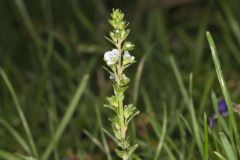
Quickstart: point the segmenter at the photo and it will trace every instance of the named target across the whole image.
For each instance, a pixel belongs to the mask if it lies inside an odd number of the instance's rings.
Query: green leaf
[[[224,133],[220,132],[219,134],[220,136],[221,142],[222,140],[222,145],[226,153],[229,160],[237,160],[236,156],[233,149]]]
[[[209,143],[208,138],[208,128],[207,117],[205,113],[204,114],[204,138],[205,144],[204,142],[205,146],[204,145],[205,153],[205,160],[208,160],[208,151],[209,153],[208,144],[209,146],[208,141]]]
[[[221,155],[221,154],[216,151],[214,151],[214,154],[221,160],[228,160]]]
[[[130,32],[130,29],[127,29],[125,32],[125,34],[123,38],[122,36],[122,40],[125,40],[128,36]]]
[[[121,145],[119,142],[120,139],[121,141],[121,135],[119,131],[119,130],[116,129],[113,125],[112,123],[112,125],[113,130],[115,137],[116,137],[118,146],[122,146]]]
[[[110,119],[112,123],[114,129],[115,128],[116,130],[120,130],[121,126],[121,124],[120,120],[118,116],[115,116],[111,119]]]
[[[116,44],[117,40],[117,39],[114,32],[110,32],[109,35]]]
[[[117,108],[111,105],[105,104],[104,103],[104,107],[108,108],[112,110],[116,113],[118,113],[118,112]]]
[[[15,154],[17,155],[23,159],[26,160],[38,160],[35,158],[30,156],[26,156],[19,154]]]
[[[28,145],[28,143],[27,143],[16,129],[13,128],[15,127],[13,127],[6,121],[2,118],[0,118],[0,122],[9,132],[16,140],[22,147],[26,152],[30,154],[31,152],[30,147]]]
[[[32,154],[37,157],[38,157],[37,149],[35,143],[30,129],[24,113],[21,106],[14,89],[4,70],[0,69],[0,74],[2,77],[12,97],[17,111],[22,124],[28,139],[31,149]]]
[[[124,110],[124,116],[126,120],[127,118],[127,124],[129,124],[129,123],[132,119],[133,117],[140,113],[140,112],[136,110],[136,107],[132,104],[128,104],[130,105],[125,105]]]
[[[129,124],[134,117],[140,113],[140,111],[137,111],[129,117],[127,121],[127,126]]]
[[[127,153],[118,149],[115,149],[115,151],[118,157],[123,158],[124,154],[125,154]]]
[[[127,75],[123,74],[120,80],[120,86],[123,87],[127,86],[130,81],[131,80],[127,77],[125,76]]]
[[[112,106],[117,108],[118,106],[118,97],[114,96],[110,96],[112,97],[108,97],[106,98],[109,104]]]
[[[3,150],[0,150],[0,159],[9,160],[23,160],[17,156],[16,155]]]
[[[113,86],[114,90],[114,94],[117,96],[121,96],[124,97],[123,94],[125,92],[128,87],[129,86],[119,86],[115,85]]]
[[[131,158],[133,154],[134,151],[138,148],[138,144],[135,144],[135,145],[129,148],[128,152],[128,156]]]
[[[217,51],[214,41],[210,33],[211,32],[206,32],[207,39],[210,46],[211,51],[217,75],[219,81],[223,96],[224,96],[224,100],[226,101],[228,108],[229,112],[230,122],[232,126],[231,128],[233,131],[234,135],[229,137],[231,137],[231,141],[232,143],[234,142],[233,138],[235,137],[236,141],[236,143],[239,147],[240,143],[240,139],[238,131],[238,127],[237,126],[235,117],[233,111],[232,104],[229,92],[226,84],[225,81],[222,71],[220,62],[218,58]]]
[[[124,110],[124,117],[127,119],[135,112],[136,108],[133,104],[128,104],[130,105],[125,105]]]
[[[82,79],[71,101],[68,106],[64,116],[57,129],[47,147],[41,158],[41,160],[47,160],[54,149],[57,145],[63,133],[71,119],[73,114],[76,109],[83,94],[85,90],[89,77],[89,75],[85,75]]]

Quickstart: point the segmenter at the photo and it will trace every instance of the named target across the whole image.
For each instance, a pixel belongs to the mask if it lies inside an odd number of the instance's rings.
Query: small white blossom
[[[127,60],[132,62],[133,60],[134,62],[135,57],[130,55],[131,54],[127,51],[125,51],[123,56],[124,60]]]
[[[116,49],[111,50],[113,51],[109,51],[105,52],[104,57],[105,62],[106,60],[107,65],[112,65],[116,64],[120,56],[119,51]]]
[[[114,80],[116,78],[112,75],[111,74],[109,78],[112,80]]]

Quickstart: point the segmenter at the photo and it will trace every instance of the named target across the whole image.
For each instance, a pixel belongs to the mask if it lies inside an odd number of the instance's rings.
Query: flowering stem
[[[134,63],[134,57],[130,55],[129,51],[133,49],[134,45],[130,42],[126,42],[122,45],[123,41],[125,40],[128,35],[130,31],[125,29],[126,26],[125,21],[123,21],[124,14],[119,10],[113,10],[112,17],[109,21],[112,26],[113,26],[114,30],[110,32],[110,38],[106,38],[112,43],[116,46],[116,49],[109,51],[104,54],[104,59],[109,67],[113,71],[107,70],[111,75],[110,77],[114,83],[113,87],[114,91],[114,95],[110,97],[107,97],[108,104],[105,105],[106,107],[111,109],[117,114],[111,119],[113,131],[115,136],[118,149],[116,149],[117,155],[124,160],[131,160],[134,152],[138,145],[130,145],[127,135],[128,124],[132,119],[135,116],[140,112],[136,110],[136,108],[133,104],[125,105],[123,104],[124,98],[124,94],[128,86],[130,79],[124,74],[124,70]]]
[[[119,96],[117,95],[114,96],[118,96],[118,101],[119,111],[120,125],[121,123],[120,128],[122,135],[122,142],[121,142],[123,145],[122,149],[125,150],[126,150],[126,146],[124,145],[126,140],[126,131],[125,127],[126,128],[124,116],[123,97],[122,99],[123,94]],[[118,79],[121,79],[122,75],[122,69],[121,56],[119,57],[118,64],[118,76],[117,74]],[[122,43],[120,40],[117,44],[117,46],[120,56],[121,54],[122,54],[121,43]],[[120,87],[120,81],[118,81],[117,84],[118,87]]]

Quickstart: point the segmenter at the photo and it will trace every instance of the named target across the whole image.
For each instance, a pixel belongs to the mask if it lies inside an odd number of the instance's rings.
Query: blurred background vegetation
[[[58,140],[58,145],[54,146],[54,151],[48,159],[89,160],[110,159],[108,150],[114,158],[115,143],[102,128],[110,129],[108,118],[111,113],[102,106],[106,97],[112,93],[112,84],[103,68],[103,54],[112,47],[104,37],[110,29],[107,21],[112,8],[119,8],[124,12],[131,31],[129,39],[137,45],[133,53],[138,62],[127,72],[131,79],[130,88],[128,92],[127,101],[133,101],[141,111],[130,131],[134,141],[140,144],[137,154],[143,159],[153,159],[157,150],[162,159],[203,159],[201,146],[203,142],[203,115],[211,116],[214,111],[211,100],[211,90],[215,91],[218,97],[222,96],[209,48],[205,35],[207,29],[211,32],[215,40],[226,81],[233,101],[239,104],[240,88],[240,53],[240,27],[239,0],[134,0],[130,1],[92,0],[2,0],[0,6],[0,66],[5,72],[13,86],[14,92],[25,115],[39,154],[44,152],[68,109],[69,103],[73,101],[73,96],[85,74],[89,75],[83,95],[78,97],[79,102],[74,112],[68,119],[66,128]],[[3,78],[0,78],[0,148],[2,152],[17,153],[24,155],[29,155],[10,130],[16,130],[23,139],[27,139],[24,128],[18,115],[12,95]],[[225,155],[220,144],[216,141],[219,131],[224,131],[220,125],[209,131],[209,154],[212,159],[217,159],[213,152],[216,150]],[[192,86],[189,77],[192,72]]]

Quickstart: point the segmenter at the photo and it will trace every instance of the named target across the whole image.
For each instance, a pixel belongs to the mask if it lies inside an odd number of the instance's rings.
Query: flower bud
[[[134,49],[135,45],[130,42],[125,42],[123,46],[123,50],[125,51],[129,51]]]
[[[125,65],[133,63],[135,59],[135,57],[130,55],[131,54],[127,51],[125,51],[123,57],[123,65]]]

